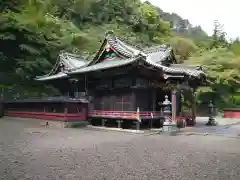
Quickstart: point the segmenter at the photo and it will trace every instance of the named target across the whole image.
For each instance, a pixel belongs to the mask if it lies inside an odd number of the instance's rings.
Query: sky
[[[162,9],[163,11],[171,13],[173,12],[185,19],[188,19],[192,25],[197,26],[195,25],[200,25],[207,34],[212,35],[213,31],[213,21],[218,20],[223,26],[223,28],[229,38],[235,38],[240,36],[240,18],[238,18],[238,14],[240,14],[240,1],[238,0],[182,0],[147,0],[154,5]]]

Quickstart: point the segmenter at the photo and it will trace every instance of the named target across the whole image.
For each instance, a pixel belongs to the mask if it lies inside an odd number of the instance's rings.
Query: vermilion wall
[[[231,108],[233,109],[230,108],[228,109],[224,109],[224,117],[227,118],[240,118],[240,108]]]
[[[85,113],[68,113],[70,114],[62,113],[57,113],[39,112],[21,112],[13,111],[4,112],[6,113],[4,114],[8,116],[21,117],[32,118],[47,119],[61,121],[79,121],[79,120],[83,121],[87,121],[87,117]]]

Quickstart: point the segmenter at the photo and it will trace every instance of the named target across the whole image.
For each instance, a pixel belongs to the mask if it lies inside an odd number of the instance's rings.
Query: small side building
[[[65,126],[69,126],[77,124],[86,125],[88,121],[88,101],[84,98],[80,98],[58,97],[48,97],[46,98],[40,98],[20,100],[5,101],[4,106],[5,115],[8,116],[14,117],[33,118],[42,119],[51,121],[60,122]]]
[[[76,69],[87,66],[89,62],[89,61],[83,59],[81,56],[73,54],[66,52],[61,52],[58,57],[56,62],[52,69],[48,74],[41,76],[36,77],[35,80],[40,81],[38,82],[44,84],[42,85],[48,84],[52,85],[59,90],[62,95],[62,96],[74,98],[75,97],[80,97],[83,95],[85,91],[84,86],[85,86],[83,81],[77,81],[79,80],[73,78],[67,74],[67,72]]]

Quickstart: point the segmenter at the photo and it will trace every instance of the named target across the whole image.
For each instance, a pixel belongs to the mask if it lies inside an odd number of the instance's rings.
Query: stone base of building
[[[144,131],[142,130],[126,129],[118,128],[110,127],[106,127],[98,126],[88,125],[87,128],[94,129],[102,130],[111,131],[127,132],[132,133],[144,133]]]
[[[181,131],[178,130],[176,131],[167,132],[163,131],[159,134],[161,135],[171,136],[175,136]]]
[[[34,126],[39,125],[40,127],[53,128],[70,128],[85,127],[89,124],[88,121],[63,121],[49,120],[45,119],[29,118],[20,117],[4,116],[4,119],[9,120],[24,121],[28,121],[30,123],[34,124]]]
[[[44,122],[41,122],[41,125],[46,127],[50,127],[65,128],[75,128],[86,127],[89,123],[85,121],[80,121],[68,122],[56,121],[40,120]]]

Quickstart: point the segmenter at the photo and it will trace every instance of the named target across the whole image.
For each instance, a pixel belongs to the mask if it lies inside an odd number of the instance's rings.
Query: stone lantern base
[[[163,133],[165,134],[172,135],[176,135],[177,131],[178,131],[177,124],[174,122],[165,121],[163,124]]]
[[[217,126],[217,122],[216,122],[214,117],[209,117],[209,119],[207,123],[205,124],[208,126]]]

